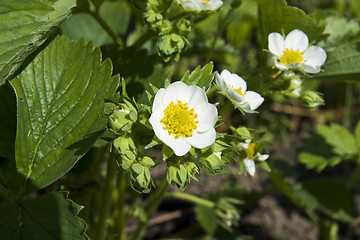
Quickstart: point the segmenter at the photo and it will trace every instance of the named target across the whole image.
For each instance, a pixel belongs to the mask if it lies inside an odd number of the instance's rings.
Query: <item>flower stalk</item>
[[[141,240],[145,234],[146,232],[147,226],[149,221],[154,214],[158,208],[163,198],[165,193],[168,188],[169,184],[168,184],[166,176],[165,176],[162,181],[158,189],[150,196],[149,201],[145,209],[145,217],[140,218],[139,220],[137,229],[133,236],[132,240]]]
[[[211,208],[215,207],[215,203],[211,201],[186,193],[182,192],[167,192],[166,194],[165,192],[164,198],[175,198],[185,200],[201,205]]]
[[[116,163],[115,154],[110,152],[110,156],[108,160],[107,167],[105,183],[105,185],[101,201],[100,208],[99,212],[100,212],[99,218],[95,235],[95,239],[99,240],[103,240],[106,239],[107,228],[106,223],[109,213],[111,206],[112,198],[113,194],[116,184],[116,178],[117,168],[118,168]]]

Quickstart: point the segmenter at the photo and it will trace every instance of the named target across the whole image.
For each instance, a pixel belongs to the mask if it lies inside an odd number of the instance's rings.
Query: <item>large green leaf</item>
[[[305,14],[301,9],[287,5],[287,2],[284,0],[259,0],[259,15],[260,27],[262,35],[261,43],[264,48],[267,41],[268,35],[272,32],[276,32],[281,33],[284,31],[286,34],[295,29],[299,29],[305,32],[311,41],[320,39],[320,35],[323,31],[324,27],[319,27],[315,20],[311,17]]]
[[[355,46],[349,45],[343,45],[338,47],[333,51],[328,53],[328,56],[326,61],[322,68],[323,71],[315,76],[317,78],[328,80],[345,81],[343,80],[360,81],[360,52]]]
[[[71,15],[71,8],[75,7],[76,0],[30,0],[0,0],[0,85],[1,85],[7,80],[11,78],[27,57],[42,45],[59,25],[63,21]]]
[[[112,63],[107,60],[101,63],[101,54],[97,47],[94,51],[92,44],[86,44],[82,42],[76,42],[69,40],[65,37],[58,37],[43,51],[33,61],[19,76],[10,81],[16,92],[18,104],[18,120],[15,150],[17,169],[25,176],[26,192],[36,190],[48,185],[66,173],[76,162],[88,150],[103,131],[105,127],[103,115],[104,100],[114,94],[119,82],[119,76],[111,77],[112,69]]]
[[[38,239],[57,240],[61,239],[72,240],[88,239],[85,233],[86,229],[86,225],[84,221],[77,217],[82,207],[68,199],[68,194],[63,192],[55,192],[33,199],[24,201],[18,204],[10,201],[3,201],[0,205],[0,211],[1,215],[0,222],[0,238],[10,240],[19,240]]]

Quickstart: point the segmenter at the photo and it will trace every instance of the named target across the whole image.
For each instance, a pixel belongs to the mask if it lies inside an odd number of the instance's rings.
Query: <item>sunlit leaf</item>
[[[78,205],[70,200],[67,193],[59,192],[55,192],[34,199],[26,200],[17,204],[10,201],[3,201],[0,205],[1,218],[0,219],[0,233],[1,239],[16,240],[41,239],[55,240],[58,239],[77,240],[88,239],[85,233],[86,229],[86,225],[84,221],[77,217],[82,207]]]
[[[192,73],[186,72],[181,80],[183,82],[187,84],[188,85],[196,85],[202,88],[206,91],[208,90],[214,77],[213,68],[213,64],[214,63],[210,62],[202,68],[201,69],[199,65],[194,71],[190,72]]]
[[[16,78],[11,81],[16,92],[18,104],[18,120],[15,150],[17,169],[24,175],[26,192],[37,190],[51,183],[66,173],[83,155],[92,145],[105,129],[104,116],[104,99],[111,97],[114,93],[118,84],[118,77],[111,77],[112,67],[110,61],[101,62],[101,57],[99,48],[94,50],[92,45],[81,42],[73,42],[64,37],[58,37],[44,51],[40,53],[28,67]]]
[[[47,40],[60,24],[71,15],[71,9],[75,6],[76,0],[30,0],[14,0],[10,1],[6,0],[0,0],[0,86],[7,80],[10,79],[28,56],[36,50]]]
[[[329,126],[323,125],[319,126],[318,130],[317,130],[319,134],[325,138],[326,142],[332,146],[333,147],[333,151],[341,156],[351,156],[357,153],[358,150],[356,144],[355,139],[351,133],[348,130],[341,126],[337,124],[332,124]]]

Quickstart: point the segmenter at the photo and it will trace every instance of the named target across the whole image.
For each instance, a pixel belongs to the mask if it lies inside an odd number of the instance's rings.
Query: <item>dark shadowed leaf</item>
[[[61,239],[74,240],[81,240],[88,239],[85,233],[86,229],[86,225],[84,221],[77,217],[82,207],[68,199],[68,194],[63,192],[55,192],[33,199],[24,201],[18,204],[10,201],[2,201],[0,205],[0,211],[1,215],[0,222],[0,233],[1,239],[14,240],[42,239],[53,240]]]

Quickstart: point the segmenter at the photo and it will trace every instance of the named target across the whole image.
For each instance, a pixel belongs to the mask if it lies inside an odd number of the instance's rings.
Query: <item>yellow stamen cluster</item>
[[[194,109],[189,109],[187,102],[183,104],[180,99],[175,105],[172,100],[164,111],[164,116],[161,122],[164,126],[164,128],[168,131],[171,136],[172,134],[175,138],[182,137],[192,137],[193,131],[197,129],[197,124],[200,122],[195,120],[198,116],[198,115],[194,113]]]
[[[299,49],[296,50],[296,51],[292,49],[286,48],[287,49],[283,51],[283,54],[280,59],[282,63],[286,66],[290,64],[297,63],[301,63],[299,64],[304,65],[306,61],[304,60],[303,53],[299,51]]]
[[[243,94],[242,89],[241,87],[237,89],[234,89],[234,86],[229,84],[228,86],[227,84],[227,87],[232,89],[236,92],[243,96],[244,98],[246,94],[246,92],[244,92]]]

